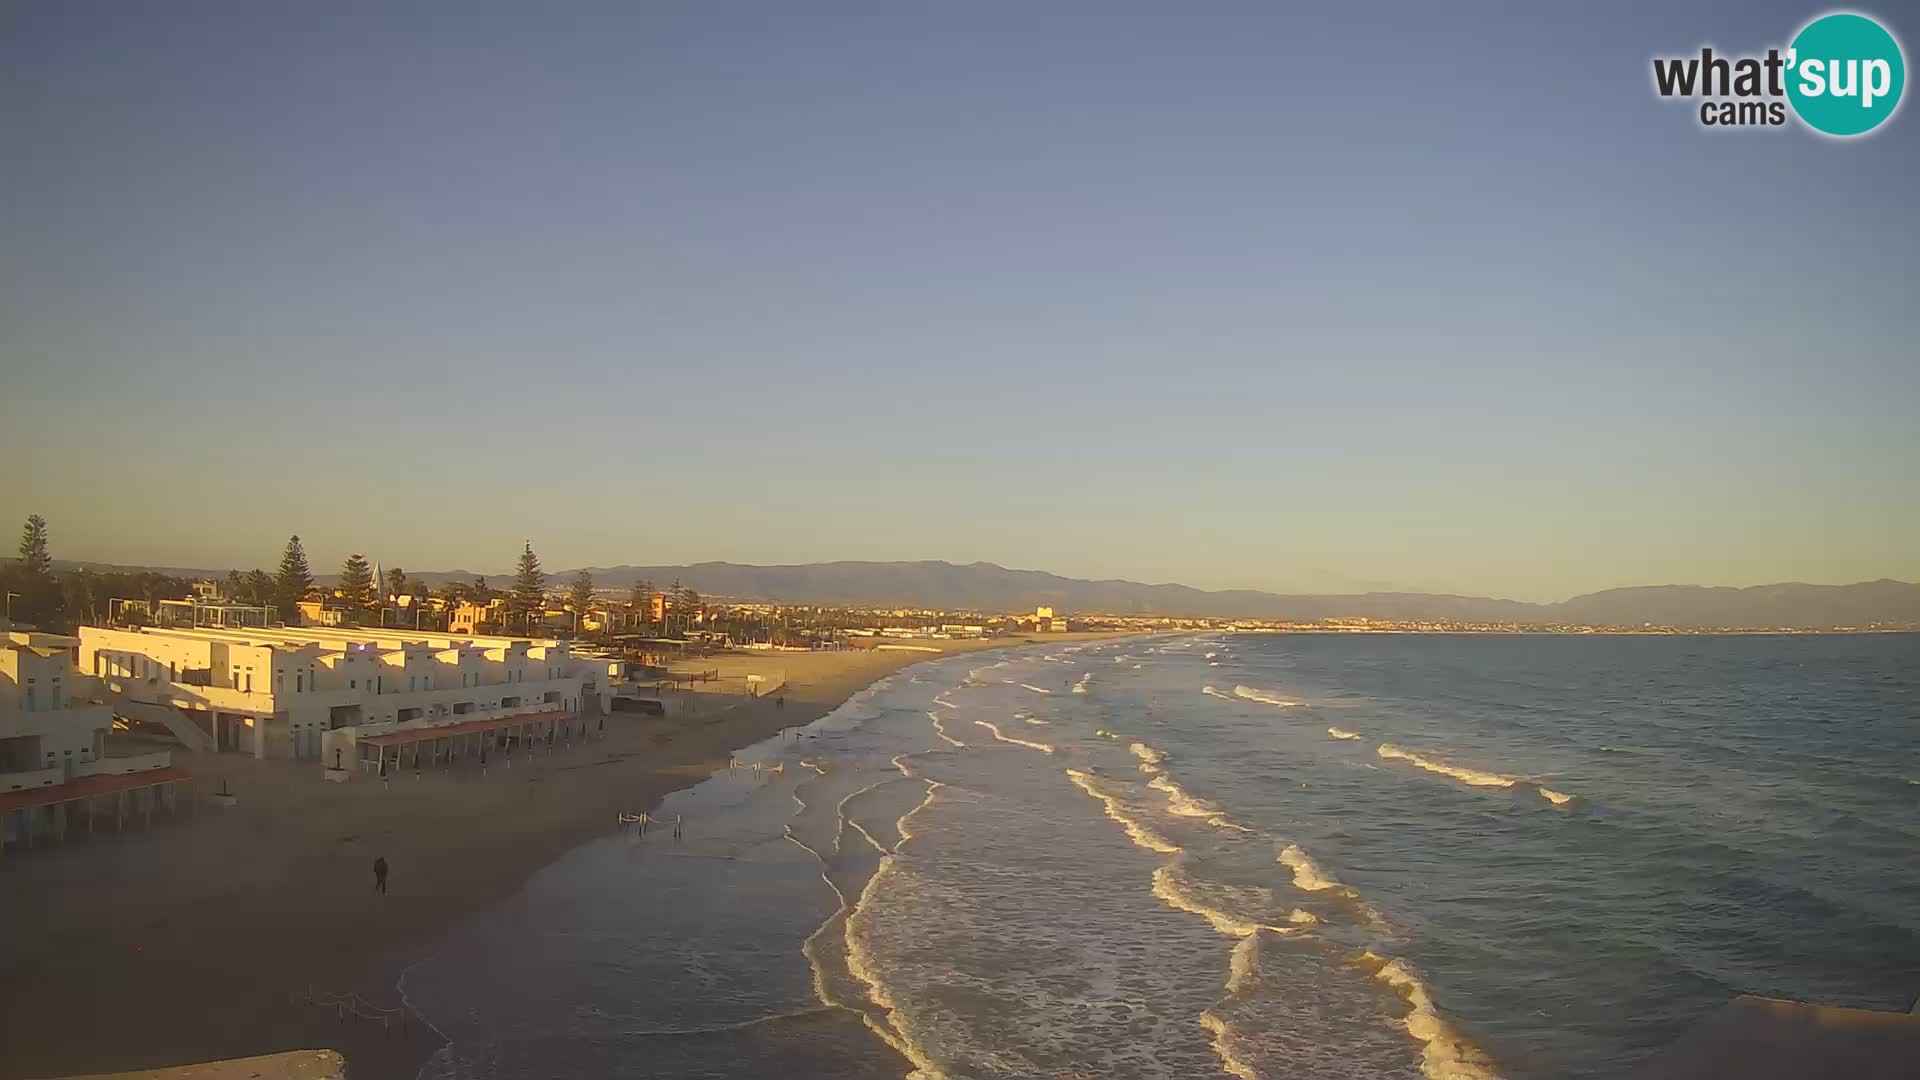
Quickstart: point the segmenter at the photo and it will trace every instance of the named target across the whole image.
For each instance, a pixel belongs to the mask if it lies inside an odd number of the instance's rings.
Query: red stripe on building
[[[33,808],[142,788],[159,784],[189,780],[192,774],[181,767],[168,766],[139,772],[88,776],[66,783],[0,794],[0,813]]]

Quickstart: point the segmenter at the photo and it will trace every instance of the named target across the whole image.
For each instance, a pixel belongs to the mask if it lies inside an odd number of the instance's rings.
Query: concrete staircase
[[[172,707],[136,702],[127,699],[122,695],[109,695],[115,715],[150,723],[161,724],[190,751],[197,753],[213,753],[217,749],[212,735],[201,728],[179,710]]]

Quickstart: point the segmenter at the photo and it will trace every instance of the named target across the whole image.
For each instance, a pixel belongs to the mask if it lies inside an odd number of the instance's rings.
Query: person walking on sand
[[[377,856],[373,863],[373,871],[375,879],[375,892],[384,895],[387,891],[387,881],[389,868],[384,856]]]

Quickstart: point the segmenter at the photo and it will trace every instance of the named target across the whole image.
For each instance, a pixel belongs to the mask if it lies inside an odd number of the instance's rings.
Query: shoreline
[[[603,737],[478,776],[472,770],[327,785],[311,764],[177,753],[203,792],[228,783],[239,805],[223,809],[205,803],[192,818],[33,852],[10,855],[1,869],[0,919],[23,932],[0,943],[0,1079],[163,1067],[298,1049],[333,1048],[346,1054],[353,1076],[410,1080],[444,1042],[421,1016],[391,1028],[301,1001],[310,988],[330,999],[352,993],[381,1009],[401,1009],[400,978],[406,969],[431,953],[448,927],[513,895],[538,871],[581,844],[606,834],[618,812],[647,808],[725,768],[733,753],[788,728],[814,722],[878,680],[913,665],[957,653],[1131,635],[1083,633],[941,643],[940,652],[888,651],[780,654],[750,658],[787,667],[784,709],[765,698],[664,718],[610,713]],[[392,863],[390,894],[374,896],[368,871],[376,854]]]

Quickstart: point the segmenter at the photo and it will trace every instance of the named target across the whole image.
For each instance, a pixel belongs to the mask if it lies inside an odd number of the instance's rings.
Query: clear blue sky
[[[46,514],[63,558],[271,568],[288,533],[301,533],[322,570],[352,549],[407,568],[504,569],[528,536],[549,564],[941,558],[1218,587],[1447,590],[1545,600],[1619,584],[1920,579],[1920,119],[1910,102],[1881,134],[1840,144],[1794,129],[1712,134],[1650,90],[1649,56],[1782,45],[1817,7],[1630,5],[1331,5],[1328,14],[1272,15],[1265,5],[888,5],[793,4],[343,5],[301,16],[186,4],[8,4],[0,28],[0,511]],[[1913,55],[1920,17],[1884,10]]]

